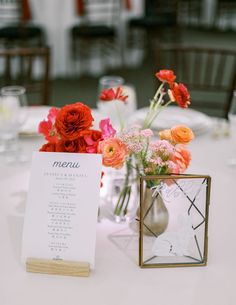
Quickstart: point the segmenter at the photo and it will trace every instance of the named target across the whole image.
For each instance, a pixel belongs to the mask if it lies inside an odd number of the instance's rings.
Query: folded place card
[[[22,259],[24,263],[29,258],[59,261],[84,262],[89,263],[92,269],[94,266],[96,229],[98,209],[100,186],[102,160],[101,155],[97,154],[52,153],[42,152],[35,152],[33,156],[28,197],[25,215],[22,248]]]

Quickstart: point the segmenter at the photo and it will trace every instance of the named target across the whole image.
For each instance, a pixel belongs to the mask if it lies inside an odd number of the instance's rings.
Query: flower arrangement
[[[126,164],[127,169],[123,187],[114,212],[117,215],[127,212],[131,190],[129,182],[130,174],[133,168],[138,175],[175,174],[183,173],[187,168],[191,159],[191,155],[185,145],[189,143],[194,137],[192,130],[184,125],[175,126],[170,129],[159,132],[159,139],[155,139],[152,131],[150,128],[152,123],[160,111],[166,107],[171,103],[176,103],[183,108],[187,108],[190,103],[190,97],[187,89],[183,84],[179,84],[175,82],[176,77],[172,70],[160,70],[155,76],[162,82],[150,103],[149,110],[144,121],[143,126],[133,126],[127,130],[123,130],[123,125],[121,124],[119,133],[112,127],[109,117],[100,121],[98,130],[92,129],[93,119],[91,109],[87,106],[80,102],[64,106],[60,109],[55,108],[51,108],[46,120],[39,123],[39,132],[42,133],[47,141],[40,149],[40,151],[55,152],[82,153],[100,153],[103,157],[103,165],[109,167],[120,169]],[[115,89],[111,88],[103,91],[100,96],[100,100],[106,102],[110,102],[115,99],[125,103],[128,95],[124,95],[123,88],[119,87]]]
[[[123,130],[123,124],[120,125],[120,132],[116,136],[127,148],[127,154],[125,159],[126,167],[126,173],[123,186],[114,211],[115,215],[126,214],[129,202],[131,187],[129,182],[129,178],[133,168],[138,176],[143,175],[168,174],[174,173],[176,174],[183,173],[187,168],[191,159],[191,155],[185,145],[189,143],[194,137],[193,132],[186,126],[182,125],[173,127],[169,130],[164,130],[159,133],[160,140],[152,140],[153,136],[153,132],[150,128],[153,122],[161,111],[173,102],[182,108],[187,108],[190,104],[190,95],[184,84],[175,82],[176,76],[172,70],[161,70],[154,75],[161,83],[150,103],[149,109],[143,122],[143,126],[134,126],[127,130]],[[125,103],[127,97],[123,92],[121,86],[116,89],[112,88],[103,91],[100,96],[100,100],[106,102],[111,102],[115,99]],[[107,146],[104,142],[100,150],[104,154],[103,147]],[[107,162],[104,157],[104,165]],[[115,151],[116,147],[110,149]],[[121,115],[117,113],[118,117]]]

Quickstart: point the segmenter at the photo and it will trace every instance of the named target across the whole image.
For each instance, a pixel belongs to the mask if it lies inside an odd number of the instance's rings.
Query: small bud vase
[[[155,192],[155,196],[153,190],[150,188],[146,187],[144,192],[143,203],[142,201],[143,214],[142,212],[144,226],[143,227],[143,233],[146,235],[154,236],[158,236],[165,232],[167,228],[169,220],[169,214],[160,191],[159,192]],[[138,208],[137,212],[137,216],[139,220],[140,218],[140,208]]]

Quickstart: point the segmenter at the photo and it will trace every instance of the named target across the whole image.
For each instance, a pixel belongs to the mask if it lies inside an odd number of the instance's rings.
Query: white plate
[[[21,128],[19,134],[21,136],[35,136],[39,135],[38,130],[38,126],[41,121],[45,119],[46,121],[49,110],[52,107],[48,106],[32,106],[28,108],[27,120],[26,121]]]
[[[174,106],[170,106],[160,112],[153,122],[151,128],[154,130],[159,130],[168,129],[175,125],[184,124],[191,128],[196,134],[204,133],[210,129],[212,125],[212,121],[210,117],[205,114],[195,110],[191,109],[185,109],[178,107]],[[145,117],[147,113],[149,108],[145,107],[140,109],[135,112],[130,121],[130,124],[142,124]]]

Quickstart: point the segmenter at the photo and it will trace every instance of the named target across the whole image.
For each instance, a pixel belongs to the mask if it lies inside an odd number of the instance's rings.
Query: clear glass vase
[[[127,162],[121,170],[111,170],[109,174],[109,178],[107,182],[106,206],[107,214],[106,216],[110,219],[118,223],[129,221],[133,220],[135,217],[138,204],[139,192],[137,180],[135,173]]]

